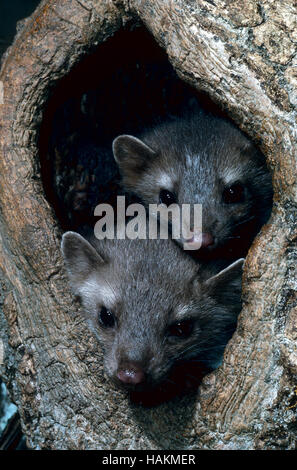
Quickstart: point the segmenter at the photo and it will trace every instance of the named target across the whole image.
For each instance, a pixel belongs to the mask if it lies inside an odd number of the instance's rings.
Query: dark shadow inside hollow
[[[221,110],[205,95],[198,92],[180,80],[168,60],[167,56],[144,27],[132,27],[120,31],[101,45],[74,68],[71,73],[63,78],[53,92],[45,111],[40,136],[41,172],[47,198],[54,208],[62,229],[76,229],[86,223],[93,226],[95,222],[93,215],[94,209],[98,203],[107,202],[114,205],[118,194],[123,194],[119,184],[119,175],[111,150],[112,140],[120,134],[136,134],[164,120],[202,107],[216,114],[224,115]]]

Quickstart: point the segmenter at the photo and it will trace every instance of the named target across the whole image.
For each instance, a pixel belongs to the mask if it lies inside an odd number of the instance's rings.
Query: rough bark
[[[1,236],[0,259],[2,291],[1,336],[4,342],[5,360],[1,371],[19,408],[23,429],[32,448],[83,449],[290,449],[296,448],[297,311],[296,306],[296,222],[297,206],[296,123],[296,7],[288,0],[233,1],[175,0],[168,2],[161,0],[100,1],[92,0],[44,0],[31,18],[26,21],[3,61],[0,78],[4,85],[4,105],[0,105],[0,164]],[[258,142],[273,173],[275,200],[271,219],[258,236],[249,253],[244,274],[243,296],[244,304],[236,333],[228,345],[222,367],[204,379],[198,395],[181,399],[150,409],[128,406],[126,396],[114,389],[103,377],[101,353],[94,339],[89,333],[69,292],[59,250],[61,232],[52,210],[45,198],[40,176],[38,134],[45,105],[55,84],[92,48],[109,37],[127,20],[143,22],[166,52],[180,77],[208,94],[226,110],[242,129]]]

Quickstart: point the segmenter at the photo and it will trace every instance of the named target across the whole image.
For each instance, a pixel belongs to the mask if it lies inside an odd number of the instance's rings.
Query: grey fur
[[[256,148],[252,142],[245,137],[243,133],[227,120],[200,112],[193,116],[164,123],[146,132],[140,137],[145,145],[141,150],[141,140],[125,135],[117,137],[113,143],[113,152],[120,169],[125,189],[141,198],[146,205],[159,203],[159,193],[162,188],[175,192],[179,204],[189,204],[200,203],[203,207],[203,232],[212,234],[215,243],[199,252],[208,259],[222,257],[233,259],[245,256],[253,238],[270,216],[272,202],[272,189],[271,176],[266,166],[264,157]],[[245,201],[241,203],[227,204],[223,202],[222,195],[224,188],[240,181],[245,187]]]
[[[63,237],[61,246],[70,281],[75,294],[81,297],[89,326],[100,342],[104,351],[104,364],[107,375],[117,383],[116,375],[121,364],[131,362],[140,364],[146,375],[146,386],[152,386],[163,381],[177,361],[198,358],[209,367],[215,368],[221,360],[224,349],[235,328],[237,317],[241,307],[241,273],[243,260],[239,260],[218,274],[218,267],[214,262],[203,266],[195,262],[170,240],[101,240],[91,239],[90,243],[78,234],[73,232],[67,232]],[[194,321],[193,333],[186,339],[167,336],[168,328],[171,324],[191,317]],[[98,314],[102,305],[116,314],[117,324],[112,328],[103,328],[98,325]]]

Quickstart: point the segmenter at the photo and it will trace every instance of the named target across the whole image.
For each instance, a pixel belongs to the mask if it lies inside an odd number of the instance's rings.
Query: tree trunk
[[[239,0],[235,1],[185,0],[103,0],[44,0],[18,33],[13,45],[5,55],[0,76],[4,90],[4,104],[0,106],[0,215],[1,338],[4,346],[4,362],[0,370],[19,409],[23,430],[30,448],[72,449],[296,449],[297,370],[296,247],[297,227],[296,104],[297,100],[296,9],[289,0]],[[103,375],[101,352],[96,341],[90,334],[69,291],[60,254],[61,228],[45,196],[40,174],[38,137],[45,107],[54,87],[85,55],[120,29],[127,21],[142,22],[165,51],[181,79],[210,95],[261,148],[273,173],[274,203],[272,217],[250,249],[244,271],[243,306],[236,332],[227,347],[223,364],[217,371],[205,377],[197,395],[172,401],[150,409],[127,405],[127,397],[113,388]]]

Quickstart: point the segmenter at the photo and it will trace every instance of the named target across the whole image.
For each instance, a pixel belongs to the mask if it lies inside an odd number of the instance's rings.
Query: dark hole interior
[[[54,208],[62,229],[77,230],[82,224],[95,224],[93,216],[94,208],[98,203],[107,202],[114,205],[116,201],[116,196],[123,193],[119,184],[119,176],[111,149],[112,141],[117,135],[125,133],[134,135],[163,120],[194,110],[197,106],[205,108],[216,114],[223,114],[207,96],[198,92],[179,79],[166,54],[158,45],[146,29],[142,27],[122,29],[76,66],[71,73],[61,80],[50,98],[44,117],[40,135],[41,167],[43,182],[48,200]]]

